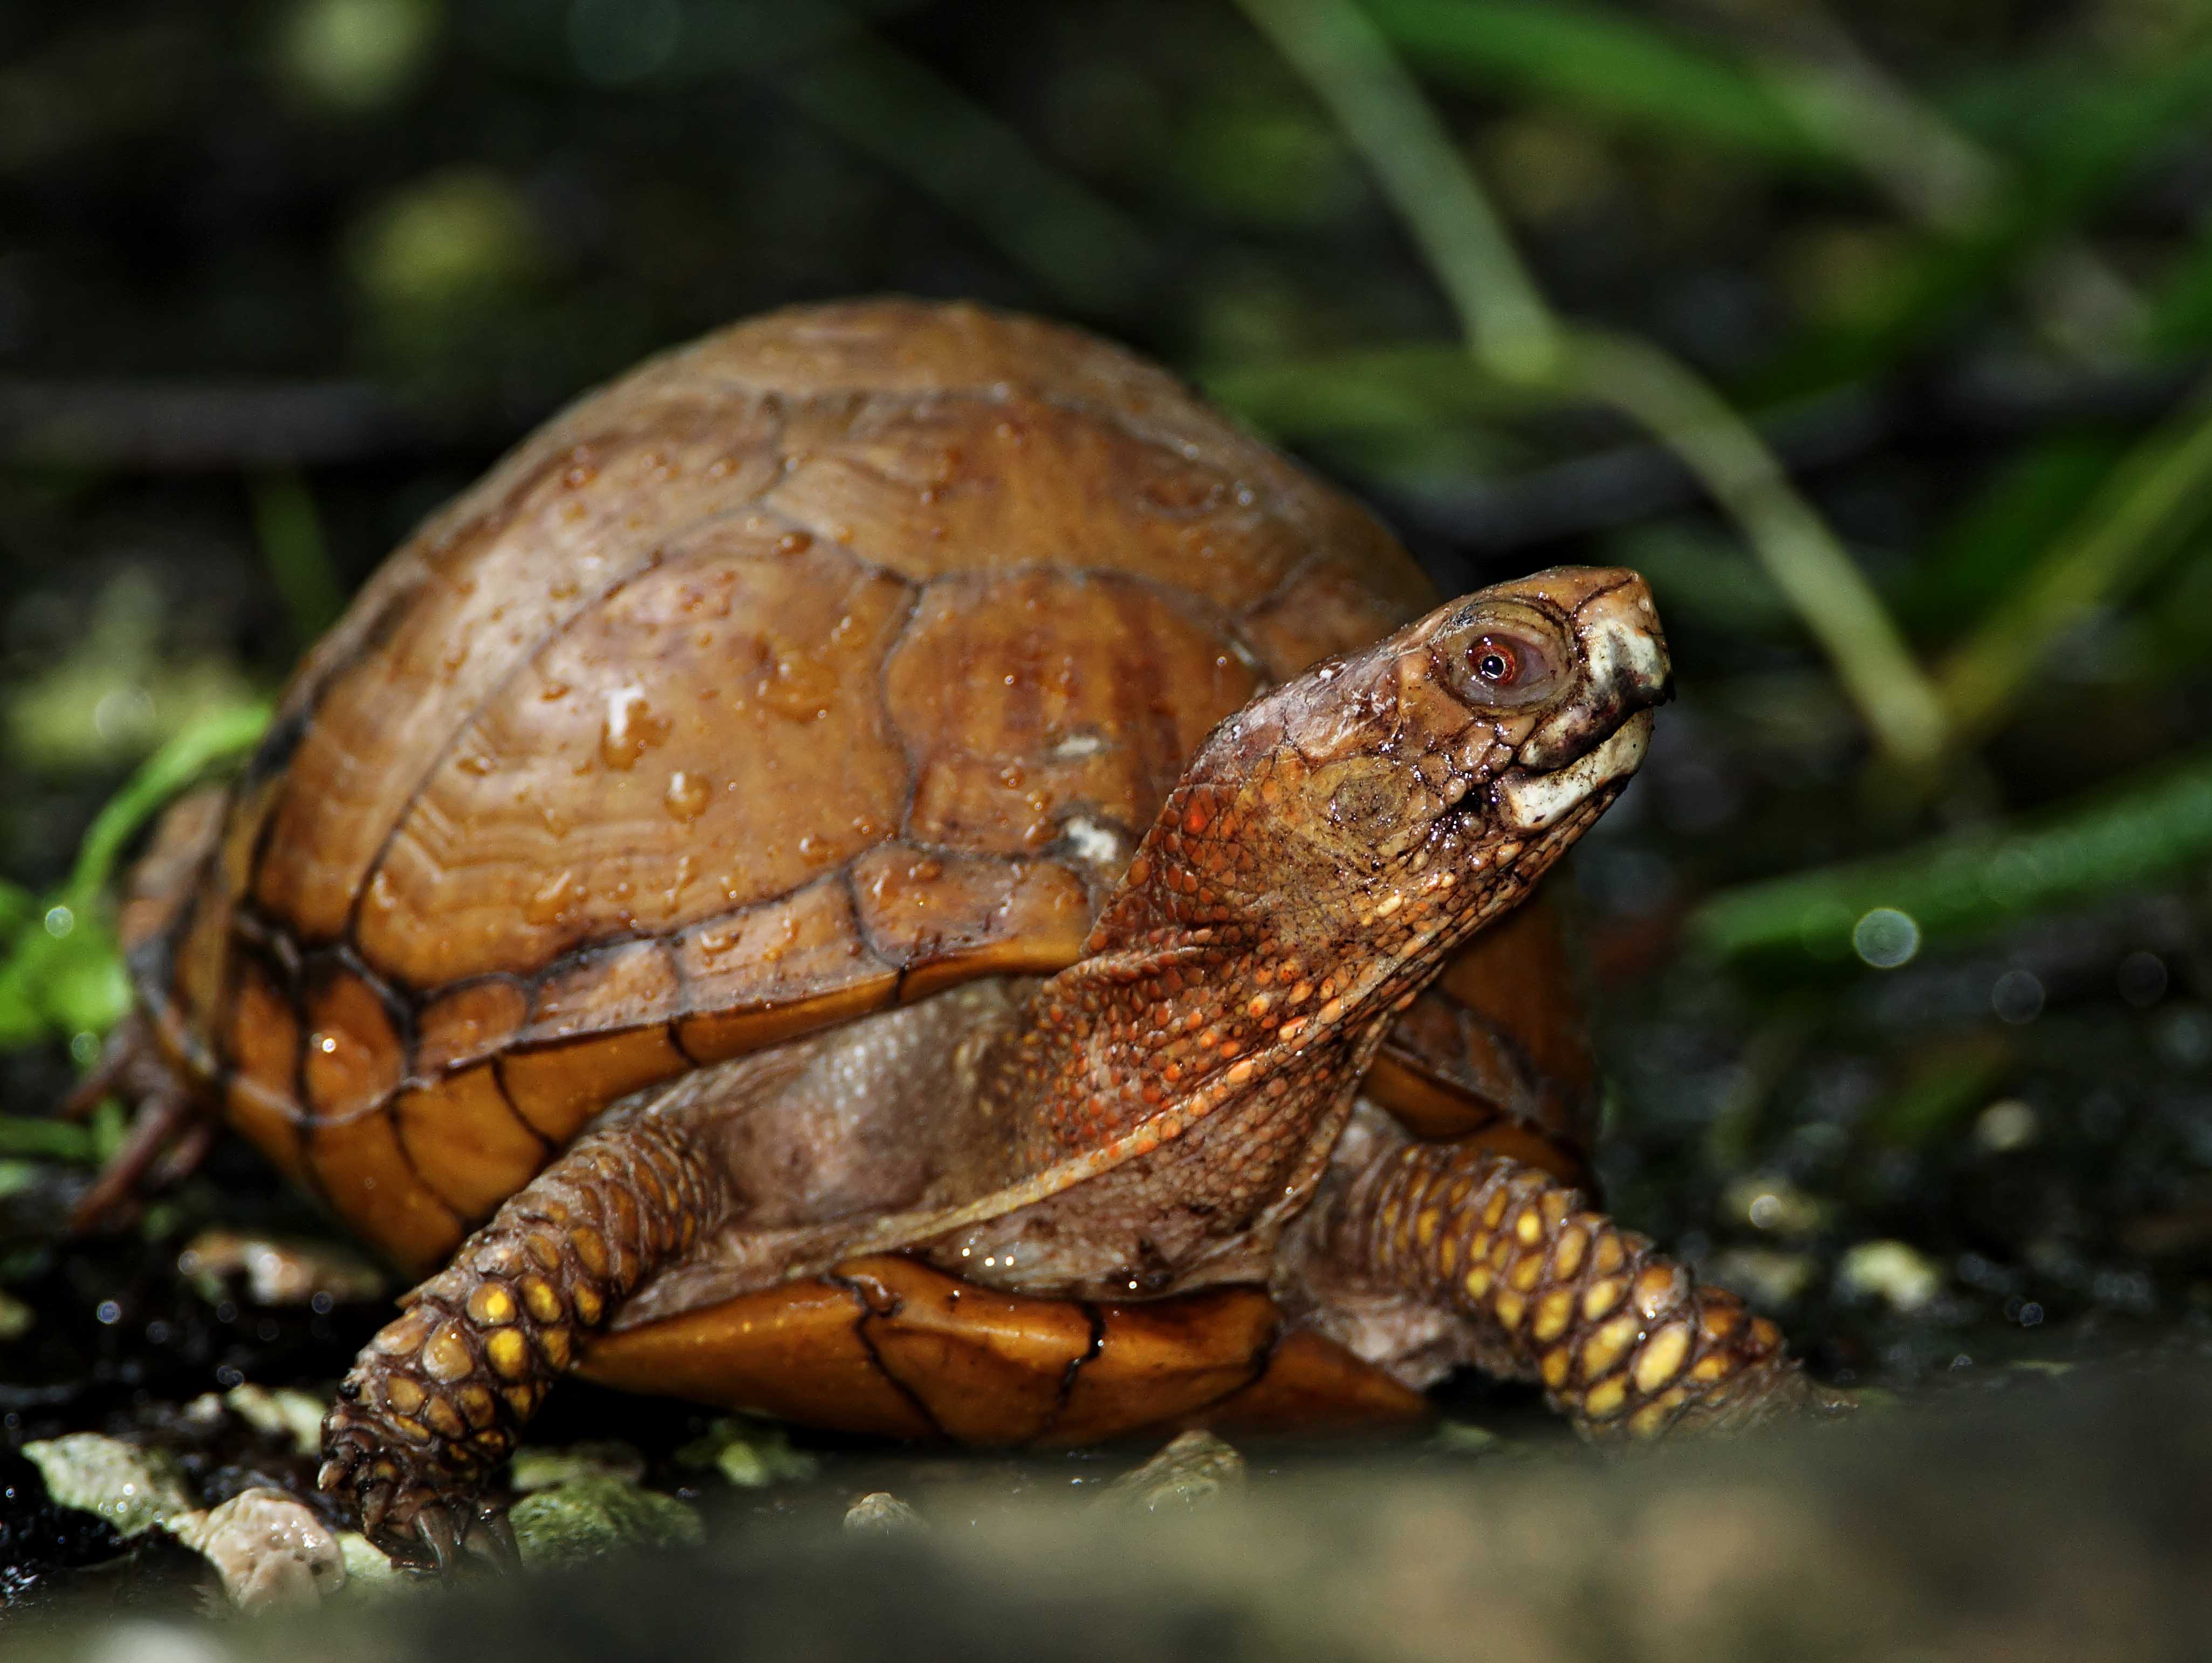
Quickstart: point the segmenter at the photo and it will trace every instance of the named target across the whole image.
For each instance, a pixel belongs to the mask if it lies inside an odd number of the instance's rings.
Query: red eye
[[[1477,677],[1487,685],[1501,689],[1511,687],[1519,678],[1521,669],[1519,657],[1511,646],[1495,638],[1486,637],[1478,640],[1468,651],[1469,662]]]

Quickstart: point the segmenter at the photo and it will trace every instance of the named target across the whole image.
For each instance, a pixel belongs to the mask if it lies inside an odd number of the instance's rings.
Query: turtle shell
[[[288,688],[270,733],[220,808],[194,807],[149,869],[185,873],[126,922],[137,980],[166,1047],[221,1096],[232,1123],[404,1266],[432,1266],[611,1100],[684,1071],[988,974],[1053,973],[1078,957],[1093,914],[1203,736],[1269,683],[1377,638],[1431,604],[1418,567],[1375,519],[1202,406],[1160,370],[1079,332],[970,307],[887,300],[790,310],[735,326],[655,361],[565,410],[420,531],[376,575]],[[1407,1101],[1468,1089],[1468,1000],[1416,1012],[1391,1054]]]

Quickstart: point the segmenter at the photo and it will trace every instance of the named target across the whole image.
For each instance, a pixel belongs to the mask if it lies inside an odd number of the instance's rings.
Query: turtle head
[[[1646,584],[1628,570],[1559,567],[1458,598],[1359,654],[1318,665],[1264,699],[1267,717],[1249,736],[1273,753],[1259,771],[1273,778],[1279,798],[1295,779],[1301,825],[1359,912],[1369,913],[1379,891],[1431,891],[1480,874],[1449,906],[1457,914],[1475,890],[1492,899],[1484,918],[1510,904],[1618,794],[1644,758],[1656,707],[1671,695],[1668,656]]]

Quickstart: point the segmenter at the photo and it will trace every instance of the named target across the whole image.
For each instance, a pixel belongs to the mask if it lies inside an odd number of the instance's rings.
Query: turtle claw
[[[424,1478],[404,1475],[356,1429],[349,1428],[328,1439],[329,1454],[318,1475],[318,1487],[325,1493],[352,1498],[362,1533],[398,1565],[446,1578],[476,1569],[503,1571],[520,1568],[520,1551],[511,1526],[501,1508],[443,1488]]]

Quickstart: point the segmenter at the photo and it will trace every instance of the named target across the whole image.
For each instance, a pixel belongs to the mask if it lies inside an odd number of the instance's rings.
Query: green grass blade
[[[295,635],[302,644],[316,640],[335,621],[343,604],[343,594],[331,565],[320,519],[312,492],[298,472],[286,471],[255,481],[251,491],[252,513],[265,565],[292,621]]]
[[[1534,282],[1452,137],[1385,40],[1350,0],[1239,0],[1243,11],[1306,80],[1345,130],[1407,224],[1460,314],[1473,356],[1491,374],[1605,404],[1630,416],[1674,452],[1733,520],[1823,650],[1884,754],[1904,768],[1919,767],[1941,753],[1945,741],[1942,709],[1873,591],[1824,521],[1796,490],[1784,469],[1744,418],[1687,368],[1648,342],[1563,325]]]
[[[1856,922],[1875,908],[1893,908],[1914,920],[1924,942],[1951,942],[2058,906],[2089,901],[2201,866],[2212,854],[2212,754],[2202,754],[2183,765],[2133,782],[2100,789],[2091,798],[2008,829],[1956,835],[1900,855],[1787,877],[1725,891],[1698,907],[1690,922],[1690,939],[1700,949],[1724,958],[1771,954],[1831,961],[1848,958]]]
[[[2088,505],[2034,566],[2011,587],[2002,603],[1941,666],[1937,680],[1955,731],[1971,737],[1998,725],[2028,681],[2041,671],[2052,644],[2097,609],[2123,598],[2152,579],[2179,547],[2212,518],[2212,389],[2142,443],[2118,464]]]
[[[2057,236],[2084,221],[2131,179],[2141,162],[2179,125],[2203,121],[2212,111],[2212,47],[2198,46],[2160,66],[2123,65],[2104,79],[2045,105],[2016,171],[2019,183],[1987,221],[1967,235],[1929,244],[1891,288],[1856,319],[1815,327],[1784,351],[1752,391],[1758,403],[1803,398],[1844,380],[1875,373],[1928,341],[1968,312]]]
[[[2069,524],[2083,510],[2127,448],[2126,437],[2114,433],[2064,434],[2040,442],[2005,462],[1975,496],[1955,514],[1917,560],[1905,587],[1895,598],[1896,610],[1907,627],[1936,639],[1954,639],[2005,598],[2047,541],[2051,526]]]
[[[1547,0],[1366,0],[1365,9],[1385,36],[1420,70],[1443,83],[1482,93],[1503,89],[1553,100],[1598,116],[1631,122],[1685,138],[1716,143],[1802,168],[1832,172],[1840,159],[1758,72],[1728,52],[1621,10]]]

